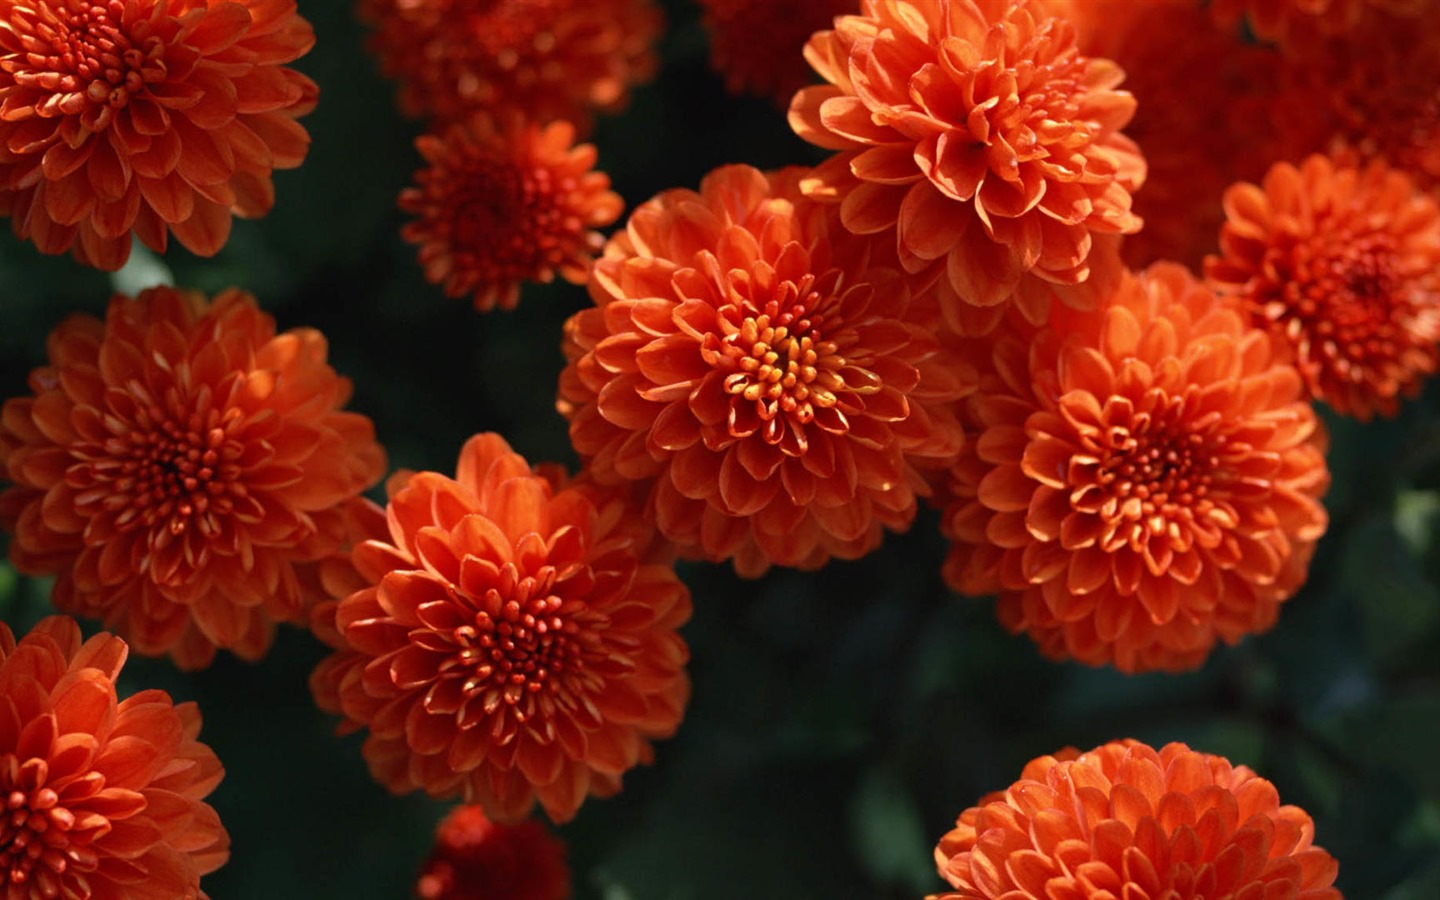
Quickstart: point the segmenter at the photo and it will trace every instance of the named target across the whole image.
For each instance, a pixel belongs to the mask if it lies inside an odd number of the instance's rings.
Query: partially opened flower
[[[1315,155],[1298,166],[1279,162],[1268,171],[1262,187],[1242,182],[1224,194],[1228,220],[1220,234],[1221,254],[1207,259],[1206,272],[1213,287],[1240,300],[1254,322],[1290,344],[1310,392],[1342,413],[1366,420],[1375,414],[1396,415],[1399,396],[1417,394],[1423,378],[1440,368],[1440,211],[1434,199],[1418,191],[1410,178],[1378,161],[1359,169]]]
[[[318,91],[313,81],[284,65],[307,53],[315,36],[292,0],[129,0],[35,0],[0,6],[0,168],[0,212],[10,216],[15,233],[50,254],[72,251],[79,261],[108,270],[120,269],[128,257],[133,236],[158,252],[165,251],[168,231],[189,250],[205,257],[216,253],[229,237],[232,216],[257,217],[267,213],[275,201],[271,170],[298,167],[308,151],[309,136],[296,120],[314,107]]]
[[[603,245],[603,236],[593,229],[614,223],[624,206],[605,173],[593,171],[597,154],[593,144],[574,145],[575,129],[569,122],[555,122],[543,128],[518,117],[506,117],[500,126],[488,116],[478,114],[437,134],[422,135],[415,143],[429,166],[415,174],[417,185],[400,193],[399,208],[418,217],[401,228],[404,239],[419,246],[419,258],[429,282],[443,285],[447,297],[472,295],[476,310],[514,309],[522,281],[551,282],[557,272],[570,283],[583,283],[595,254]]]
[[[18,641],[3,622],[0,631],[0,796],[6,799],[0,825],[0,895],[7,900],[49,900],[53,898],[113,898],[117,900],[206,899],[199,878],[221,867],[229,857],[229,837],[212,807],[203,801],[225,774],[213,751],[197,739],[202,720],[194,703],[175,705],[164,691],[145,690],[119,701],[114,683],[127,657],[126,642],[103,632],[84,642],[74,620],[58,616],[45,619]]]
[[[481,434],[466,442],[454,479],[431,471],[393,477],[385,520],[368,519],[369,539],[357,542],[347,566],[332,566],[323,575],[335,598],[314,610],[315,632],[337,651],[319,665],[310,682],[321,708],[344,715],[343,730],[369,729],[363,752],[375,778],[396,794],[421,789],[435,797],[460,796],[503,823],[522,819],[538,800],[554,821],[571,819],[587,795],[609,796],[619,790],[623,772],[652,758],[651,741],[674,733],[688,698],[687,648],[675,630],[690,617],[689,593],[675,575],[672,558],[622,492],[550,479],[538,474],[497,435]]]
[[[577,123],[585,131],[595,111],[615,111],[627,102],[631,86],[651,78],[659,64],[653,49],[664,19],[654,0],[360,0],[360,16],[375,28],[370,43],[385,74],[400,81],[400,106],[407,115],[456,121],[474,111],[516,111],[541,122],[562,119]]]
[[[1029,633],[1047,656],[1135,671],[1197,667],[1218,641],[1231,643],[1275,624],[1280,604],[1297,591],[1328,518],[1318,499],[1328,484],[1323,433],[1284,345],[1174,264],[1158,264],[1141,276],[1130,276],[1095,314],[1059,310],[1044,329],[1012,321],[980,350],[991,361],[975,394],[965,401],[965,423],[976,435],[952,471],[942,527],[953,542],[943,573],[951,587],[970,595],[999,594],[999,618],[1009,630]]]
[[[1333,884],[1339,868],[1335,858],[1314,844],[1314,822],[1302,808],[1281,804],[1275,786],[1246,767],[1174,742],[1157,750],[1134,740],[1110,742],[1083,754],[1071,748],[1032,760],[1012,786],[987,796],[959,816],[956,827],[941,839],[934,853],[940,875],[954,888],[929,900],[1099,900],[1113,898],[1290,898],[1294,900],[1342,900]]]
[[[955,304],[991,306],[1007,301],[1025,273],[1066,285],[1086,280],[1093,233],[1133,233],[1142,223],[1131,211],[1131,193],[1143,182],[1145,166],[1135,144],[1120,132],[1135,112],[1134,98],[1117,89],[1124,73],[1111,62],[1080,53],[1071,24],[1024,0],[864,0],[860,14],[838,18],[834,29],[817,33],[805,47],[806,58],[828,84],[801,89],[790,108],[790,124],[803,139],[837,152],[804,182],[807,195],[840,204],[842,221],[854,233],[891,235],[907,272],[941,267],[949,317]]]
[[[814,75],[801,51],[814,32],[830,27],[835,16],[857,11],[859,0],[698,0],[703,12],[702,20],[710,40],[710,63],[723,77],[730,93],[751,93],[772,98],[781,105],[788,105],[795,91],[813,80]]]
[[[49,340],[49,364],[30,375],[33,396],[8,400],[0,418],[0,476],[14,484],[0,495],[0,524],[15,534],[10,556],[24,573],[56,575],[53,600],[62,611],[100,618],[142,655],[170,654],[184,668],[206,667],[219,646],[253,660],[268,650],[275,622],[303,620],[306,604],[293,566],[333,553],[345,535],[339,506],[380,479],[386,462],[366,416],[343,411],[351,386],[326,363],[326,339],[304,327],[280,335],[250,295],[231,289],[208,301],[198,293],[156,287],[133,298],[113,297],[105,321],[74,315],[57,328]]]
[[[565,861],[565,846],[539,822],[530,820],[507,826],[491,821],[477,805],[461,805],[448,814],[437,829],[434,847],[423,865],[415,891],[418,900],[567,900],[572,896],[570,873]]]
[[[804,170],[790,169],[767,175],[747,166],[726,166],[707,174],[698,193],[680,188],[664,192],[633,211],[625,230],[611,239],[589,282],[595,307],[576,314],[566,325],[565,351],[570,363],[560,377],[560,406],[570,419],[571,441],[597,482],[641,484],[660,532],[691,553],[715,561],[732,560],[740,574],[756,576],[772,564],[816,568],[832,557],[856,558],[877,547],[884,530],[904,530],[915,515],[917,493],[927,492],[917,467],[944,467],[958,450],[962,438],[951,405],[969,389],[964,366],[944,354],[935,336],[939,313],[913,298],[904,275],[882,261],[889,244],[873,249],[840,228],[833,208],[806,200],[797,189]]]

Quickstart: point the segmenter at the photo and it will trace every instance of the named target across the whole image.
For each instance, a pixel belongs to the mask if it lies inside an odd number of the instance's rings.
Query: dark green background
[[[1319,842],[1341,859],[1340,887],[1351,900],[1431,900],[1440,895],[1440,561],[1435,532],[1440,509],[1440,409],[1431,390],[1393,422],[1363,426],[1333,419],[1331,523],[1306,589],[1286,607],[1274,632],[1216,653],[1198,673],[1136,677],[1041,661],[1027,639],[1007,636],[994,622],[991,603],[952,596],[937,576],[944,548],[931,512],[868,559],[807,575],[780,571],[751,584],[716,566],[684,566],[697,611],[687,630],[695,695],[679,737],[658,746],[658,765],[631,773],[619,798],[589,802],[564,829],[581,897],[646,900],[752,897],[913,898],[939,888],[929,850],[966,805],[1013,780],[1027,760],[1070,743],[1084,748],[1125,735],[1158,744],[1176,739],[1252,766],[1316,818]],[[346,3],[306,4],[320,39],[299,67],[322,85],[321,106],[304,121],[315,141],[303,168],[277,175],[278,205],[266,220],[237,223],[231,241],[215,259],[199,260],[177,248],[164,259],[180,285],[212,291],[236,284],[254,292],[282,326],[315,325],[331,338],[331,363],[356,382],[352,407],[372,417],[395,466],[451,470],[460,443],[475,430],[497,430],[530,459],[574,462],[553,404],[562,320],[588,302],[580,287],[526,288],[519,311],[481,316],[422,281],[412,250],[399,240],[395,196],[419,164],[411,143],[419,128],[394,114],[392,89],[378,78]],[[202,706],[205,738],[225,763],[228,777],[211,798],[234,839],[232,861],[204,883],[214,898],[405,898],[444,806],[421,797],[392,798],[368,779],[355,737],[341,740],[312,704],[305,681],[323,649],[304,632],[286,629],[263,664],[245,665],[224,654],[211,670],[185,677],[163,661],[132,659],[121,680],[125,692],[156,686]],[[733,161],[769,166],[818,160],[767,101],[729,99],[706,67],[704,36],[691,5],[674,0],[659,79],[638,91],[629,109],[597,127],[600,162],[631,207],[665,187],[694,186],[709,168]],[[103,313],[111,279],[18,243],[6,232],[0,239],[0,396],[23,394],[25,373],[43,361],[44,336],[68,312]],[[47,583],[27,580],[0,565],[0,617],[20,631],[46,612]]]

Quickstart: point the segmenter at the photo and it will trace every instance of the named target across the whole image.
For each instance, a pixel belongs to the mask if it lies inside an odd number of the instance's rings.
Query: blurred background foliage
[[[1440,392],[1429,390],[1395,421],[1364,426],[1331,417],[1331,524],[1304,591],[1287,605],[1274,632],[1217,652],[1199,672],[1138,677],[1042,661],[1028,639],[1007,636],[994,621],[991,601],[963,600],[945,590],[937,571],[945,548],[932,512],[869,558],[808,574],[778,571],[752,584],[715,565],[684,565],[697,612],[687,629],[695,694],[679,737],[657,746],[657,765],[632,772],[620,797],[590,802],[560,833],[569,843],[578,896],[619,900],[701,900],[737,897],[917,898],[940,887],[930,850],[961,810],[1013,780],[1027,760],[1069,744],[1084,748],[1127,735],[1158,745],[1175,739],[1252,766],[1316,818],[1318,841],[1341,860],[1339,887],[1355,900],[1433,900],[1440,891]],[[589,302],[581,287],[526,287],[519,311],[481,316],[423,282],[411,248],[400,242],[395,198],[420,163],[411,143],[420,126],[399,118],[345,2],[305,3],[319,42],[298,66],[322,85],[321,106],[305,120],[314,144],[303,168],[277,175],[278,205],[266,220],[237,223],[231,241],[215,259],[197,259],[176,246],[161,263],[143,259],[113,279],[0,235],[0,396],[24,394],[26,373],[44,360],[44,336],[68,313],[102,314],[110,290],[150,282],[168,266],[177,284],[213,292],[233,284],[252,291],[283,327],[316,326],[330,338],[332,365],[355,381],[354,408],[372,417],[394,466],[451,471],[462,440],[478,430],[497,430],[531,460],[575,461],[553,403],[562,321]],[[405,897],[446,803],[388,795],[368,778],[356,738],[336,739],[332,721],[314,709],[305,681],[324,650],[307,633],[287,628],[261,665],[242,664],[224,653],[209,671],[182,676],[165,661],[132,658],[121,680],[126,693],[153,686],[202,706],[205,739],[225,762],[228,776],[211,798],[234,839],[231,863],[205,880],[213,898]],[[601,121],[594,135],[601,163],[631,207],[667,187],[693,187],[711,167],[737,161],[768,167],[818,160],[767,100],[728,98],[707,65],[705,35],[689,0],[670,0],[661,73],[622,114]],[[24,578],[0,563],[0,617],[19,632],[47,613],[48,583]]]

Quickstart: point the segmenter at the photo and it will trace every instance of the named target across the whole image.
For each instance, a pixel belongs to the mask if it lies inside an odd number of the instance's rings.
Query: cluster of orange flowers
[[[593,170],[598,155],[593,144],[574,144],[578,134],[589,133],[595,112],[614,111],[627,103],[630,87],[652,77],[659,63],[653,49],[664,18],[652,0],[360,0],[359,15],[373,27],[371,46],[384,72],[400,82],[400,108],[408,115],[428,119],[428,131],[415,142],[428,166],[415,174],[416,185],[402,193],[400,209],[416,217],[400,233],[416,246],[426,279],[457,299],[469,296],[478,311],[515,308],[523,281],[551,282],[557,274],[570,283],[584,284],[591,260],[604,241],[597,229],[615,223],[624,206],[605,173]]]
[[[453,472],[395,473],[383,508],[360,496],[385,476],[386,457],[313,329],[284,332],[240,289],[213,298],[166,286],[112,299],[105,321],[74,315],[50,336],[49,361],[0,415],[0,515],[17,569],[55,577],[54,605],[113,630],[82,644],[73,620],[49,619],[19,642],[1,625],[0,882],[6,896],[199,896],[198,877],[225,861],[228,838],[204,798],[221,774],[193,708],[151,691],[117,703],[113,681],[128,648],[200,669],[222,648],[258,660],[281,622],[306,623],[333,651],[310,680],[318,704],[361,731],[371,773],[390,790],[463,798],[416,890],[425,898],[459,897],[503,860],[534,859],[543,876],[510,896],[567,896],[563,854],[523,820],[536,805],[565,822],[590,795],[607,796],[679,726],[690,691],[681,627],[691,612],[676,556],[731,563],[742,576],[861,557],[912,524],[922,501],[941,510],[947,582],[960,593],[997,596],[1002,625],[1031,636],[1046,656],[1133,671],[1193,669],[1216,646],[1274,626],[1325,530],[1326,436],[1310,400],[1362,419],[1391,414],[1440,364],[1437,58],[1406,52],[1440,33],[1410,0],[1179,0],[1107,4],[1068,0],[874,0],[806,5],[704,0],[728,86],[787,99],[793,131],[830,154],[814,168],[723,167],[641,204],[608,243],[599,234],[623,209],[581,135],[655,70],[660,14],[651,0],[360,0],[382,68],[400,82],[402,109],[431,121],[417,145],[427,164],[400,199],[426,278],[483,309],[514,307],[523,281],[584,283],[594,304],[566,322],[558,404],[584,470],[533,467],[496,434],[475,435]],[[125,263],[132,237],[162,252],[169,234],[200,255],[225,243],[232,215],[262,216],[274,201],[270,172],[302,162],[316,86],[289,67],[315,40],[292,0],[38,0],[0,10],[0,209],[38,249],[111,270]],[[1035,760],[1014,787],[965,812],[935,853],[954,897],[1206,896],[1334,898],[1335,861],[1312,844],[1312,822],[1249,770],[1183,747],[1119,743]],[[1256,110],[1265,133],[1235,142],[1212,124],[1239,109]]]

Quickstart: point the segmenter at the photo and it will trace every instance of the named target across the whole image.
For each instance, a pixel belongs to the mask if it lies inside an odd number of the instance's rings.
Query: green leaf
[[[1393,522],[1395,530],[1404,541],[1412,556],[1422,559],[1435,545],[1435,529],[1437,517],[1440,517],[1440,492],[1419,490],[1402,490],[1396,496]]]
[[[1400,885],[1384,894],[1382,900],[1431,900],[1440,895],[1440,866],[1436,866],[1421,874],[1409,879]]]
[[[18,583],[18,578],[13,568],[7,560],[0,559],[0,621],[10,622],[12,609],[16,602]]]
[[[935,840],[926,834],[918,805],[896,773],[888,768],[874,768],[864,776],[851,798],[850,823],[853,844],[860,864],[880,884],[904,886],[918,893],[930,893],[937,888],[937,877],[931,851]]]
[[[1426,578],[1410,548],[1422,545],[1428,534],[1427,500],[1416,499],[1413,493],[1410,500],[1398,503],[1395,524],[1376,518],[1368,519],[1353,530],[1345,547],[1345,562],[1342,570],[1345,585],[1356,598],[1363,626],[1368,656],[1386,667],[1402,663],[1405,653],[1424,639],[1440,624],[1440,590]]]

